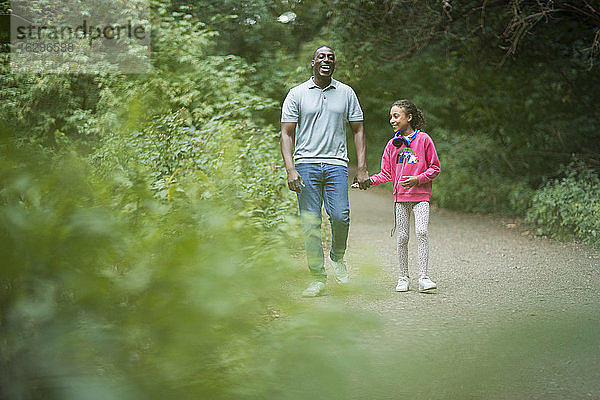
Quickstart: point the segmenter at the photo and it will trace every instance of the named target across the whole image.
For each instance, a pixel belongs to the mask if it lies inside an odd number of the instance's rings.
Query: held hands
[[[360,189],[358,188],[365,190],[372,186],[372,183],[370,179],[368,179],[368,182],[363,182],[364,186],[362,188],[361,185],[357,178],[355,178],[354,183],[351,184],[351,188],[354,189]]]
[[[352,182],[351,188],[360,188],[361,190],[365,190],[369,188],[372,184],[367,170],[366,167],[364,168],[360,168],[358,169],[355,177],[353,183]]]
[[[414,186],[418,185],[418,178],[415,176],[406,176],[405,179],[401,180],[400,183],[404,189],[409,189]],[[360,183],[356,182],[351,185],[351,188],[355,189],[359,189],[359,184]]]

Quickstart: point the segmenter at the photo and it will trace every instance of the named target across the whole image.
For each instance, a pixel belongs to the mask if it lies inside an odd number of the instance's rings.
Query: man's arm
[[[281,122],[281,136],[280,141],[281,151],[287,174],[288,186],[290,190],[300,193],[305,185],[304,184],[301,177],[295,168],[293,158],[296,123],[294,122]]]
[[[355,179],[358,182],[360,189],[368,189],[371,185],[371,183],[367,169],[366,160],[366,141],[364,133],[364,126],[363,121],[351,121],[350,124],[353,134],[357,158],[357,171]]]

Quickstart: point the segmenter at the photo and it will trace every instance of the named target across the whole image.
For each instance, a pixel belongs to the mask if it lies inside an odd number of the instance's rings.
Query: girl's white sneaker
[[[437,288],[437,286],[435,282],[433,282],[430,278],[425,276],[426,277],[420,277],[419,280],[419,292],[422,292],[432,290]]]
[[[404,276],[405,277],[400,277],[397,284],[396,289],[397,292],[405,292],[409,290],[409,286],[410,282],[408,277]]]

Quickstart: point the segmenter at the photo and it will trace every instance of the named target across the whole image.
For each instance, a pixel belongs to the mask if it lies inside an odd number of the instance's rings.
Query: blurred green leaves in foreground
[[[323,313],[330,322],[324,325],[310,315],[293,321],[289,327],[273,325],[282,311],[291,312],[292,302],[281,288],[283,282],[296,279],[285,240],[291,238],[248,222],[252,219],[237,215],[223,198],[204,198],[189,185],[186,200],[161,201],[145,184],[123,187],[122,176],[101,177],[78,154],[67,151],[51,155],[31,147],[15,146],[3,140],[0,174],[0,254],[3,264],[0,274],[0,357],[2,398],[26,399],[155,398],[263,398],[264,394],[280,390],[276,379],[283,362],[267,355],[273,351],[302,359],[312,350],[310,335],[334,334],[342,350],[352,331],[344,331],[342,316],[333,311]],[[299,337],[292,333],[305,332]]]
[[[531,322],[500,315],[489,318],[489,326],[475,326],[466,315],[451,326],[413,326],[390,333],[378,318],[344,304],[347,297],[360,294],[351,290],[317,301],[301,301],[297,296],[305,270],[294,263],[288,249],[294,226],[288,235],[255,224],[231,211],[231,205],[221,198],[203,198],[189,186],[185,201],[159,199],[145,184],[122,187],[122,176],[99,176],[83,158],[72,151],[49,155],[32,147],[16,147],[3,139],[0,175],[0,285],[0,398],[10,399],[388,399],[409,396],[420,399],[489,398],[557,398],[585,398],[596,389],[593,377],[597,360],[597,339],[600,334],[598,323],[587,315],[556,316],[551,309]],[[360,295],[371,286],[364,276]],[[136,199],[135,210],[128,206]]]

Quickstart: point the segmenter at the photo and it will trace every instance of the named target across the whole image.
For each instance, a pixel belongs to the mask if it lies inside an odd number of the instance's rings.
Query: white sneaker
[[[347,265],[346,261],[343,258],[339,261],[333,261],[329,255],[329,261],[332,268],[333,274],[335,279],[338,284],[347,284],[349,281],[349,277]]]
[[[420,277],[419,280],[419,292],[422,292],[432,290],[437,288],[437,287],[436,283],[432,281],[429,277],[425,276],[426,277]]]
[[[409,290],[409,286],[410,282],[409,278],[407,276],[403,276],[398,279],[398,282],[395,290],[398,292],[405,292]]]
[[[326,287],[326,286],[323,282],[317,281],[313,281],[302,293],[302,297],[316,297],[324,294]]]

